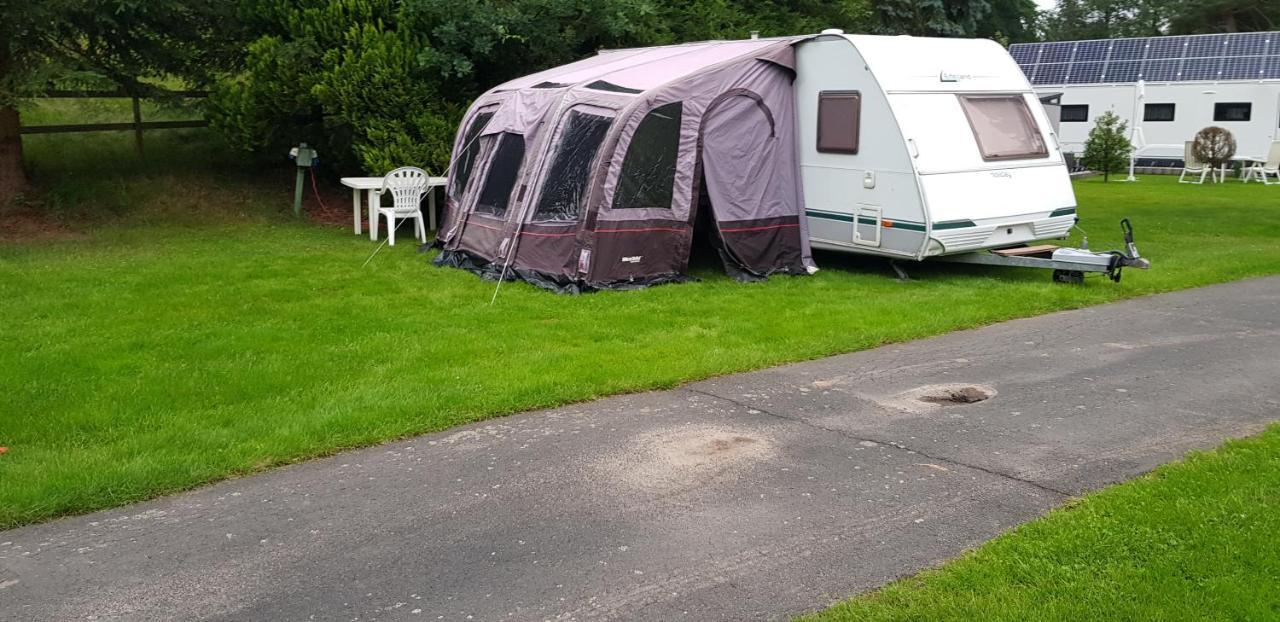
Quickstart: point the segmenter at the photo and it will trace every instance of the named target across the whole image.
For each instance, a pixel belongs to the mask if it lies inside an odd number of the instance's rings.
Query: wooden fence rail
[[[208,127],[208,121],[203,119],[143,122],[141,107],[141,100],[147,97],[132,95],[121,90],[77,91],[51,90],[44,93],[44,98],[127,98],[132,100],[133,122],[23,126],[19,129],[21,134],[45,134],[91,132],[96,131],[133,131],[135,136],[135,147],[140,155],[143,151],[143,132],[153,130]],[[208,96],[208,91],[165,91],[164,96],[179,98],[204,98]]]

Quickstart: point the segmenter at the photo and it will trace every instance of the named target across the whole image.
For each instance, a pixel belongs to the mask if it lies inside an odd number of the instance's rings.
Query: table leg
[[[374,241],[378,240],[378,228],[379,226],[377,209],[380,203],[380,197],[378,197],[373,189],[369,189],[366,200],[368,204],[368,216],[370,224],[370,239]]]
[[[361,216],[360,212],[361,208],[360,193],[359,189],[352,189],[353,213],[353,223],[354,233],[358,236],[361,232]]]
[[[428,213],[429,229],[434,233],[437,229],[436,202],[434,188],[428,188]]]

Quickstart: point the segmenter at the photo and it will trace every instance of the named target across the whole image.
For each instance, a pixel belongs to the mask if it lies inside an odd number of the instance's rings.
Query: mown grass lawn
[[[1053,285],[1045,272],[947,265],[915,266],[912,282],[897,282],[885,262],[821,255],[819,275],[746,285],[726,279],[711,264],[697,269],[703,281],[636,291],[560,297],[522,284],[505,284],[495,305],[489,303],[495,285],[458,270],[436,269],[410,243],[385,249],[362,268],[374,245],[345,228],[296,223],[286,218],[293,176],[285,170],[278,180],[204,167],[198,143],[186,144],[175,136],[172,162],[134,168],[72,149],[28,143],[28,152],[51,203],[80,234],[69,239],[0,243],[0,447],[0,528],[117,505],[279,464],[503,414],[621,392],[668,387],[695,379],[876,346],[1004,320],[1169,290],[1280,272],[1280,191],[1256,185],[1177,186],[1172,178],[1148,178],[1130,185],[1089,180],[1077,183],[1081,217],[1094,249],[1119,247],[1118,218],[1133,218],[1141,250],[1155,262],[1153,271],[1129,271],[1120,285],[1096,279],[1081,287]],[[75,225],[89,204],[115,215]]]
[[[969,620],[1024,622],[1044,620],[1280,620],[1280,557],[1277,553],[1276,534],[1280,532],[1280,425],[1257,437],[1231,442],[1212,452],[1191,455],[1184,462],[1163,466],[1148,476],[1101,491],[1005,534],[937,570],[928,571],[808,617],[801,622],[851,622]]]

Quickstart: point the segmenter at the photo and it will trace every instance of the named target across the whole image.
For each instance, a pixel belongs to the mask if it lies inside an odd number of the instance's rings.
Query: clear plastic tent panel
[[[476,205],[475,212],[501,217],[505,215],[515,183],[518,177],[523,159],[525,148],[523,136],[512,133],[502,133],[497,148],[489,168],[484,185]]]
[[[534,221],[575,221],[579,218],[587,189],[592,164],[612,121],[609,117],[572,110],[568,116],[555,154],[544,184],[542,194],[533,217]]]
[[[493,112],[482,112],[475,117],[465,133],[463,140],[463,149],[452,172],[453,183],[450,188],[450,195],[456,199],[460,198],[465,191],[473,169],[475,160],[480,150],[479,134],[493,116]]]
[[[648,113],[639,125],[628,147],[622,166],[612,205],[612,209],[670,208],[672,204],[673,188],[678,152],[683,108],[681,102],[674,102],[654,109]]]

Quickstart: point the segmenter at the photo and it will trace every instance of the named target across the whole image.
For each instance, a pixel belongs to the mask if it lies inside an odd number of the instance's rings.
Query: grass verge
[[[1280,426],[1273,426],[1258,437],[1230,442],[1215,451],[1193,454],[1181,462],[1163,466],[1147,476],[1090,495],[1072,505],[1010,531],[942,567],[895,583],[806,618],[802,622],[978,620],[1030,622],[1044,620],[1274,620],[1280,618],[1280,557],[1276,553],[1275,534],[1280,532]]]
[[[690,380],[871,347],[1005,320],[1158,292],[1280,272],[1280,216],[1275,189],[1237,184],[1180,187],[1167,177],[1129,185],[1088,180],[1076,184],[1082,220],[1095,248],[1119,247],[1118,218],[1133,217],[1141,249],[1156,263],[1152,272],[1128,272],[1122,285],[1093,280],[1083,287],[1053,285],[1045,272],[938,264],[912,267],[912,282],[896,282],[885,262],[823,254],[818,275],[743,286],[706,264],[695,271],[702,282],[576,297],[556,296],[522,284],[505,285],[496,305],[489,305],[494,285],[461,271],[433,268],[409,243],[386,249],[362,268],[374,245],[343,227],[320,228],[287,220],[292,177],[267,186],[260,176],[204,169],[183,159],[179,169],[148,162],[134,175],[122,163],[97,166],[64,147],[45,149],[34,143],[27,151],[50,195],[66,197],[64,214],[87,214],[85,205],[104,204],[111,217],[92,216],[77,239],[0,244],[0,407],[0,510],[0,528],[118,505],[279,464],[503,414],[617,393],[674,386]],[[173,153],[196,154],[198,144],[158,138],[176,142]]]

